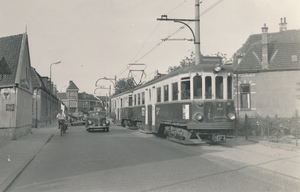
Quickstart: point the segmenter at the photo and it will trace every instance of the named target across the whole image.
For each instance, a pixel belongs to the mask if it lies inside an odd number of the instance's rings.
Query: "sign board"
[[[6,104],[6,111],[14,111],[14,104]]]

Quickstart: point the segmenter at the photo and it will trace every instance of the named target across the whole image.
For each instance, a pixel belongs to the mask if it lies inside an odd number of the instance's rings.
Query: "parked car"
[[[109,128],[110,122],[106,117],[106,112],[102,111],[90,111],[86,119],[85,124],[86,129],[88,132],[94,130],[103,130],[109,132]]]

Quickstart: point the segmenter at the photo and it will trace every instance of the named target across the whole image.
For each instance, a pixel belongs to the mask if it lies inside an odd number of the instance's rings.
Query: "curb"
[[[48,138],[33,155],[34,156],[30,157],[20,166],[10,175],[9,176],[0,186],[0,191],[2,192],[6,192],[12,185],[25,169],[37,155],[42,149],[50,140],[54,135],[54,131]]]

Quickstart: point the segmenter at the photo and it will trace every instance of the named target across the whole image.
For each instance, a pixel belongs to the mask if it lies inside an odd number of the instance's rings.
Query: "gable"
[[[263,70],[262,63],[262,52],[263,48],[262,41],[262,35],[260,34],[251,35],[247,40],[245,44],[237,51],[236,56],[243,56],[239,64],[236,57],[234,63],[237,67],[236,72],[257,72],[261,70],[267,71],[280,70],[300,70],[300,30],[290,30],[286,31],[277,33],[272,33],[268,34],[268,42],[267,46],[268,58],[268,68]]]
[[[0,86],[8,85],[12,87],[15,83],[18,66],[19,59],[21,48],[22,39],[23,35],[19,34],[20,35],[17,35],[5,37],[0,38],[0,58],[4,57],[11,72],[11,74],[4,74],[1,79],[0,82]]]

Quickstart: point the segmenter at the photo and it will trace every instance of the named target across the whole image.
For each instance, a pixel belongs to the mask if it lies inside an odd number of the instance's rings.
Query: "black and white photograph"
[[[106,0],[0,0],[0,192],[178,192],[300,192],[300,1],[292,0]]]

